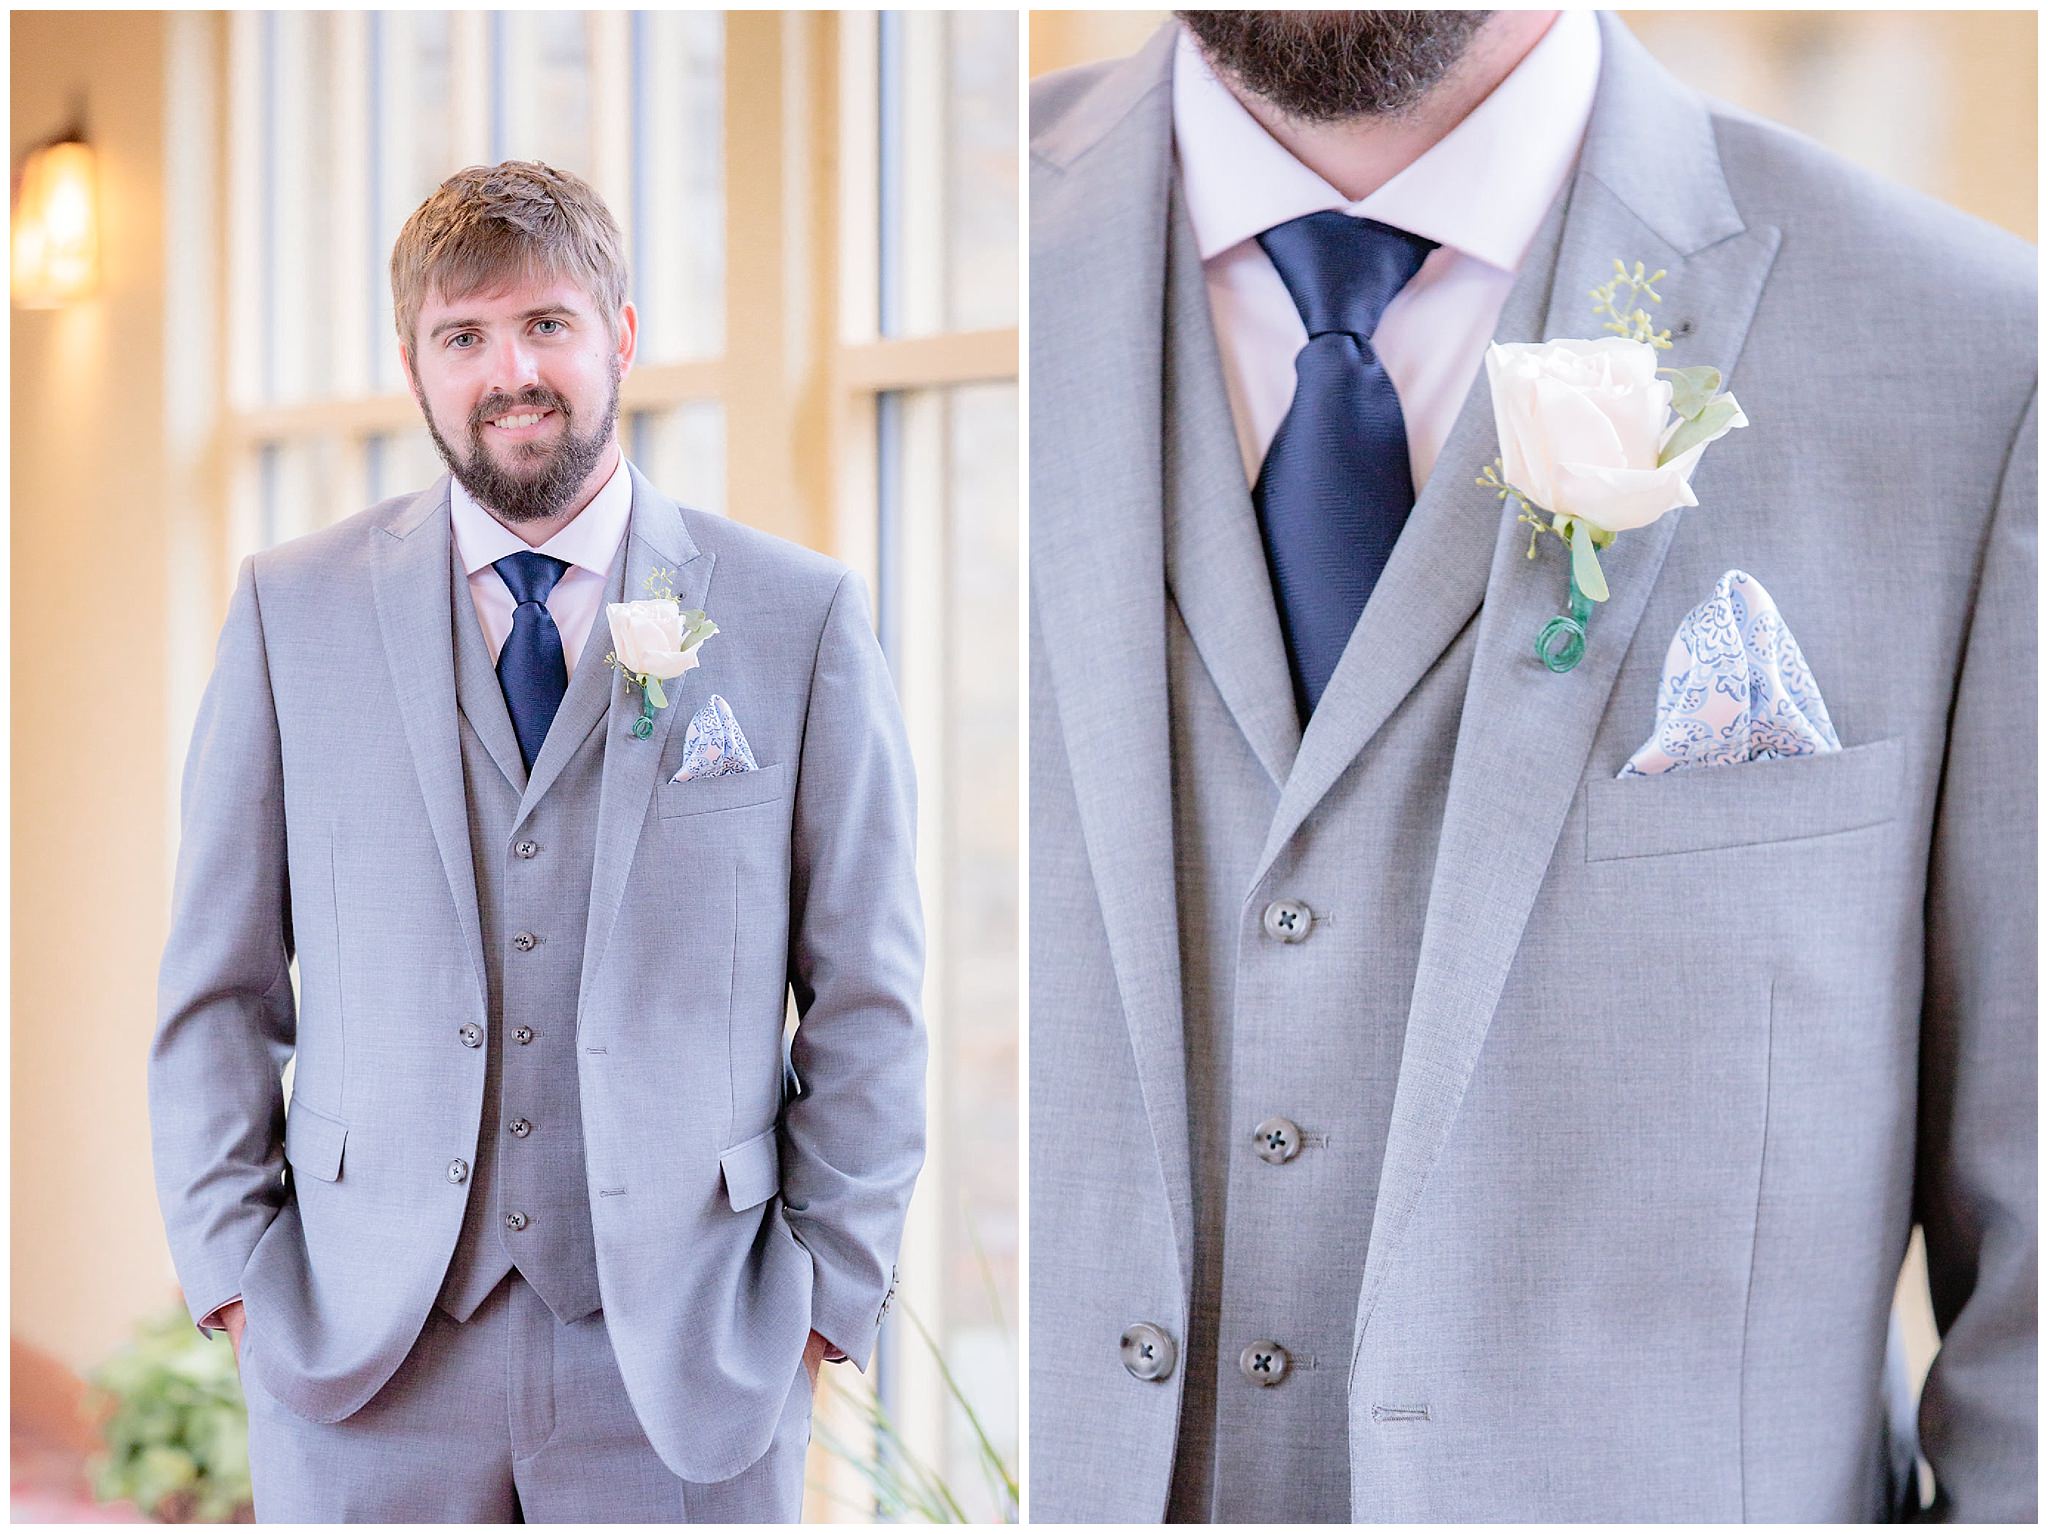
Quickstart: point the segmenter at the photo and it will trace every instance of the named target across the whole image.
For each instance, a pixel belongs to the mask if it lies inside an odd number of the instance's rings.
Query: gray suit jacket
[[[577,1008],[578,1084],[603,1312],[628,1392],[652,1443],[679,1477],[716,1482],[765,1452],[810,1328],[863,1362],[871,1353],[923,1144],[922,928],[914,876],[914,785],[905,732],[859,579],[832,560],[714,515],[678,509],[635,470],[623,592],[634,599],[654,566],[670,569],[681,605],[706,609],[721,627],[642,741],[627,733],[640,704],[619,680],[558,715],[552,730],[606,731],[590,911]],[[452,622],[450,529],[447,480],[243,561],[183,779],[183,835],[149,1076],[157,1182],[173,1255],[194,1319],[241,1291],[271,1391],[306,1418],[333,1422],[361,1408],[405,1357],[442,1283],[470,1189],[445,1176],[451,1158],[474,1159],[485,1068],[459,1031],[486,1022],[486,978],[457,732]],[[687,720],[716,689],[739,713],[759,770],[675,784]],[[785,1102],[784,1019],[792,988],[801,1020],[788,1053],[802,1090]],[[284,1113],[279,1071],[296,1051],[294,1095],[322,1111]],[[519,815],[545,791],[557,755],[538,761]]]
[[[1440,662],[1470,666],[1461,720],[1424,768],[1448,780],[1442,823],[1412,845],[1429,890],[1347,1361],[1352,1511],[1357,1519],[1872,1518],[1904,1510],[1888,1306],[1912,1226],[1924,1226],[1942,1345],[1921,1397],[1917,1434],[1946,1517],[2026,1520],[2035,1506],[2035,251],[1677,82],[1603,13],[1604,65],[1582,160],[1516,278],[1496,339],[1597,335],[1587,293],[1619,257],[1661,268],[1675,363],[1719,366],[1754,425],[1711,448],[1694,482],[1701,504],[1619,538],[1578,669],[1553,676],[1533,656],[1535,634],[1562,606],[1564,564],[1473,481],[1498,450],[1479,357],[1471,393],[1313,720],[1299,730],[1261,547],[1226,421],[1214,451],[1188,448],[1187,399],[1221,392],[1174,374],[1164,326],[1171,156],[1171,27],[1131,60],[1039,81],[1032,136],[1031,1227],[1032,1517],[1157,1520],[1167,1496],[1184,1370],[1145,1384],[1119,1366],[1118,1334],[1139,1319],[1185,1334],[1194,1242],[1183,1018],[1164,649],[1170,599],[1272,789],[1252,815],[1265,851],[1243,896],[1249,954],[1268,900],[1344,884],[1347,829],[1400,810],[1369,793],[1408,697]],[[1734,566],[1763,580],[1804,649],[1845,746],[1835,754],[1615,779],[1651,729],[1665,648],[1684,615]],[[1167,597],[1162,525],[1207,503],[1207,555]],[[1349,1026],[1348,996],[1332,991],[1300,1026]]]

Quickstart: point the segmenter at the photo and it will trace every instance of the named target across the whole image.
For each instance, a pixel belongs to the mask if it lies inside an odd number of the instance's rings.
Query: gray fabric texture
[[[1031,1517],[1044,1521],[1343,1516],[1361,1520],[1868,1520],[1911,1512],[1898,1447],[1915,1442],[1935,1470],[1937,1517],[2030,1520],[2035,1512],[2035,251],[1677,81],[1603,12],[1603,71],[1580,165],[1536,237],[1496,329],[1501,341],[1598,334],[1588,293],[1619,257],[1662,269],[1671,364],[1717,366],[1754,424],[1711,448],[1693,482],[1700,501],[1616,542],[1583,663],[1557,676],[1535,659],[1535,635],[1564,606],[1565,562],[1473,481],[1498,450],[1479,357],[1471,393],[1313,719],[1299,731],[1244,482],[1172,201],[1171,25],[1132,60],[1048,77],[1034,85],[1031,210]],[[1670,635],[1729,567],[1762,579],[1803,647],[1845,746],[1840,753],[1615,781],[1650,727]],[[1941,1345],[1915,1424],[1897,1421],[1891,1295],[1913,1224],[1925,1226]],[[1177,1339],[1181,1366],[1149,1383],[1120,1366],[1119,1333],[1143,1319]],[[1303,1347],[1314,1366],[1268,1390],[1234,1373],[1251,1335]],[[1253,1159],[1252,1125],[1275,1112],[1330,1140],[1277,1167]],[[1274,899],[1301,900],[1319,919],[1299,944],[1265,937],[1260,915]]]
[[[530,785],[510,715],[456,550],[451,546],[450,579],[463,774],[489,1004],[481,1123],[463,1224],[438,1302],[454,1320],[465,1321],[515,1265],[560,1322],[578,1321],[601,1306],[582,1137],[573,1022],[589,904],[604,746],[599,726],[615,676],[603,659],[610,646],[608,623],[594,622],[533,769],[533,810],[522,819],[518,810]],[[623,563],[615,561],[605,600],[623,601]],[[512,946],[521,931],[539,939],[529,951]],[[504,1223],[515,1214],[525,1223],[515,1232]]]
[[[611,673],[578,672],[510,820],[464,730],[502,767],[517,754],[494,723],[471,655],[459,708],[447,480],[243,561],[183,782],[183,835],[149,1071],[154,1162],[171,1251],[194,1319],[241,1292],[261,1385],[305,1420],[339,1423],[372,1400],[406,1357],[449,1277],[478,1178],[450,1179],[452,1160],[478,1164],[492,1052],[520,1048],[494,1032],[535,1016],[542,1041],[570,1029],[585,1201],[607,1338],[644,1431],[674,1475],[702,1483],[728,1480],[768,1451],[810,1328],[863,1364],[871,1354],[923,1145],[922,929],[915,882],[913,775],[901,716],[858,578],[829,558],[662,497],[637,471],[619,591],[639,597],[655,569],[721,625],[642,741],[628,732],[640,701]],[[686,720],[717,689],[743,722],[760,766],[752,773],[674,784]],[[539,1277],[567,1312],[585,1302],[574,1233]],[[530,1182],[501,1142],[485,1166],[545,1202],[567,1197],[563,1164]],[[477,877],[478,847],[489,836],[532,839],[544,849],[523,871],[510,860]],[[486,956],[501,920],[515,932],[563,922],[568,940]],[[499,1100],[541,1072],[568,1068],[548,1052],[500,1063]],[[552,838],[591,835],[586,923],[572,912],[581,858]],[[568,880],[528,894],[515,882],[552,854],[567,853]],[[286,1123],[279,1074],[295,1051],[294,1100]],[[785,1054],[784,1015],[793,995],[800,1022]]]
[[[464,1323],[435,1308],[399,1368],[365,1408],[338,1423],[310,1423],[277,1401],[248,1371],[263,1342],[246,1336],[243,1350],[255,1514],[261,1522],[603,1523],[794,1522],[799,1517],[813,1393],[800,1362],[767,1453],[737,1476],[712,1486],[681,1481],[646,1439],[627,1397],[601,1313],[559,1323],[541,1296],[514,1273],[498,1283]]]

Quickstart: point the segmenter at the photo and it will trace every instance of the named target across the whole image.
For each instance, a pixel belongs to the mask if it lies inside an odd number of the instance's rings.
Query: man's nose
[[[538,382],[537,354],[521,339],[513,339],[497,348],[493,360],[490,382],[491,388],[496,392],[516,397],[533,389]]]

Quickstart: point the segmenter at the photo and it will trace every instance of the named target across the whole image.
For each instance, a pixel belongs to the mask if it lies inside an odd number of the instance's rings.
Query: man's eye
[[[449,346],[454,349],[471,349],[457,344],[474,338],[474,333],[462,332],[450,338]]]
[[[553,319],[544,319],[537,322],[538,325],[545,325],[554,326],[559,328],[563,325],[561,321]]]

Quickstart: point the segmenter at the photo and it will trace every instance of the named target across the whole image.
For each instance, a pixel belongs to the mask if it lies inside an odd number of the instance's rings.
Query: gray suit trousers
[[[536,1291],[513,1270],[465,1323],[434,1307],[398,1371],[361,1410],[335,1423],[307,1422],[279,1402],[244,1368],[255,1514],[262,1522],[793,1522],[799,1519],[813,1396],[800,1364],[767,1453],[739,1475],[718,1483],[685,1482],[668,1469],[640,1426],[621,1379],[602,1311],[568,1324],[557,1323]],[[265,1344],[254,1329],[244,1337],[244,1354]]]

